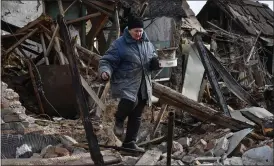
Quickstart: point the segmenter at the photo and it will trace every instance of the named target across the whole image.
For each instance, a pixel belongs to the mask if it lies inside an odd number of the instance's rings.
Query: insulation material
[[[183,85],[182,94],[187,97],[195,101],[198,101],[199,91],[200,93],[200,88],[205,70],[201,61],[199,57],[199,54],[197,49],[195,45],[193,44],[192,43],[190,49],[189,54],[188,61],[186,69],[184,82]]]

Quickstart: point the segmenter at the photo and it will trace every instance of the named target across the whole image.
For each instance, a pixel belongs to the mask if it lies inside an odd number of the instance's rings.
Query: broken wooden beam
[[[95,165],[101,166],[105,165],[102,154],[101,154],[99,146],[97,137],[94,132],[93,126],[90,118],[89,115],[88,105],[84,95],[84,92],[81,83],[81,79],[79,71],[77,66],[77,62],[74,47],[71,42],[71,37],[67,26],[62,15],[58,15],[57,18],[58,25],[60,26],[60,35],[64,42],[65,49],[64,49],[68,58],[70,70],[72,78],[72,82],[74,90],[75,90],[77,105],[78,112],[81,112],[83,115],[83,119],[82,119],[86,134],[87,141],[89,146],[91,159],[94,161]]]
[[[45,40],[43,34],[44,33],[40,33],[41,42],[43,51],[43,53],[46,65],[49,65],[49,61],[47,57],[46,56],[46,52],[47,48],[46,50]]]
[[[59,29],[59,25],[57,23],[57,26],[56,26],[52,36],[49,43],[48,47],[46,51],[45,57],[49,57],[48,56],[53,46],[55,37],[56,36]]]
[[[96,17],[102,14],[99,12],[96,13],[90,14],[76,19],[67,21],[67,22],[65,23],[70,24],[78,22],[87,20],[91,18]]]
[[[143,147],[151,144],[153,145],[154,144],[159,144],[163,142],[164,141],[166,141],[167,136],[162,136],[157,138],[156,138],[146,141],[140,143],[137,145]]]
[[[91,88],[86,81],[82,76],[80,76],[81,80],[81,83],[84,88],[92,98],[102,111],[105,111],[106,107],[102,102],[97,95]]]
[[[155,135],[159,125],[164,113],[167,108],[167,104],[162,104],[161,109],[158,115],[152,131],[152,134],[151,138],[155,138]]]
[[[1,39],[4,39],[12,37],[21,36],[26,35],[26,33],[14,33],[16,34],[11,34],[3,35],[2,34]]]
[[[42,21],[42,17],[40,15],[40,17],[29,23],[25,26],[24,27],[17,30],[16,33],[21,33],[25,31],[29,30],[29,29],[34,27]]]
[[[114,11],[114,5],[109,5],[99,1],[89,1],[92,3],[103,8],[107,9],[111,11]]]
[[[38,92],[38,87],[36,81],[35,82],[35,77],[33,71],[31,60],[25,53],[19,45],[18,49],[22,54],[25,58],[28,65],[29,73],[33,87],[34,91],[34,93],[36,97],[38,104],[41,114],[45,114],[44,108],[42,102],[39,91]]]
[[[194,42],[196,46],[199,53],[199,56],[204,67],[210,83],[214,93],[215,93],[218,103],[225,114],[226,116],[231,117],[229,110],[223,95],[221,91],[215,74],[212,66],[209,60],[209,57],[206,50],[201,37],[199,34],[195,34],[194,38]]]
[[[247,128],[253,128],[253,126],[235,119],[223,115],[222,112],[219,112],[211,108],[201,104],[197,102],[186,97],[180,93],[166,86],[165,86],[153,81],[152,84],[153,95],[158,98],[165,103],[179,108],[184,108],[184,110],[193,116],[201,120],[205,120],[207,119],[211,122],[224,127],[229,128],[233,130],[239,130]],[[100,57],[98,54],[97,56],[91,53],[87,53],[92,55],[93,57],[93,63],[98,65],[99,63]]]
[[[87,41],[87,45],[89,49],[92,49],[93,47],[94,39],[99,33],[105,25],[109,17],[107,15],[103,14],[101,15],[94,20],[92,21],[92,25],[96,25],[92,27],[86,36]]]
[[[244,101],[249,104],[249,105],[258,107],[259,105],[251,95],[243,89],[241,85],[236,81],[222,65],[208,49],[207,51],[209,54],[209,59],[215,69],[219,74],[221,78],[222,78],[226,85],[233,94],[237,96],[237,97],[243,101]]]
[[[101,12],[102,13],[103,13],[108,16],[111,17],[112,17],[113,14],[110,13],[100,7],[89,1],[83,1],[83,3],[91,7],[92,8],[93,8]]]
[[[8,49],[6,50],[5,55],[9,54],[11,52],[23,42],[30,37],[36,33],[36,32],[40,29],[36,28],[35,29],[26,35],[18,41]]]
[[[161,101],[167,104],[175,106],[179,108],[184,108],[184,111],[201,120],[207,120],[218,125],[235,130],[239,130],[247,128],[253,128],[253,126],[248,124],[226,116],[221,113],[223,112],[219,112],[213,109],[203,105],[199,103],[184,96],[178,92],[170,88],[155,82],[152,82],[153,90],[153,95],[158,98],[163,100],[161,100]]]
[[[66,12],[77,2],[79,1],[77,0],[75,0],[65,9],[64,14],[64,16]]]
[[[88,59],[88,61],[90,61],[92,65],[96,68],[98,67],[99,61],[101,57],[101,56],[81,46],[77,44],[75,46],[77,49],[79,51],[87,55],[88,55],[86,59]]]

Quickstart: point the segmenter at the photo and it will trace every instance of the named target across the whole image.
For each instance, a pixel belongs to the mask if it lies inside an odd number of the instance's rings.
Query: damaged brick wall
[[[14,90],[10,89],[6,83],[2,82],[1,83],[1,124],[2,132],[5,130],[12,130],[20,132],[24,132],[26,128],[34,127],[34,118],[31,117],[26,115],[25,110],[26,112],[25,106],[24,108],[19,100],[19,96]]]

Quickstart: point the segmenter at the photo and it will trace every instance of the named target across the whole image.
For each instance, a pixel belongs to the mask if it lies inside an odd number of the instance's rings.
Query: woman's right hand
[[[101,75],[101,79],[105,81],[108,81],[109,79],[109,74],[107,72],[103,72]]]

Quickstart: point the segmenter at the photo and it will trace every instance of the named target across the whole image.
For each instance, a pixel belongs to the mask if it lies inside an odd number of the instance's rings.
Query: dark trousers
[[[116,123],[123,123],[126,118],[128,117],[127,127],[126,136],[124,142],[125,143],[132,142],[130,141],[135,141],[136,143],[137,136],[141,122],[141,116],[143,111],[146,104],[146,100],[142,100],[140,93],[139,92],[138,98],[136,101],[136,102],[131,101],[127,99],[121,99],[118,105],[118,109],[115,115],[116,121]]]

